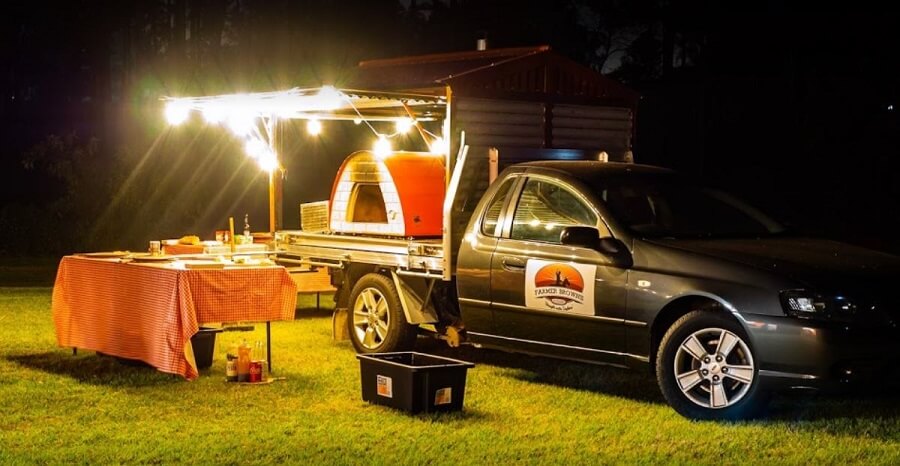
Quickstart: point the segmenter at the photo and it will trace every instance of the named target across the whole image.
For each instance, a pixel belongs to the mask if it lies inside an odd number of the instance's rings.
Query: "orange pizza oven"
[[[442,228],[442,213],[445,190],[445,170],[443,156],[416,152],[394,152],[383,158],[377,157],[370,151],[359,151],[348,156],[339,170],[332,189],[330,214],[330,229],[335,232],[372,234],[389,236],[416,237],[440,236]]]

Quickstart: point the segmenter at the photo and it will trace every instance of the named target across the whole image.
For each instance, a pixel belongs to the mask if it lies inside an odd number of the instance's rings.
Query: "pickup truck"
[[[788,389],[831,389],[861,380],[890,383],[900,361],[900,300],[891,286],[900,273],[899,257],[831,241],[794,236],[767,215],[726,193],[702,186],[667,169],[633,164],[592,161],[537,161],[508,166],[488,187],[468,216],[467,226],[454,245],[447,227],[440,238],[395,239],[371,235],[289,231],[276,233],[276,241],[286,252],[282,260],[330,269],[338,311],[346,313],[344,329],[359,353],[411,350],[420,333],[435,333],[453,346],[463,343],[551,357],[653,371],[666,401],[679,413],[692,419],[740,419],[760,415],[773,392]],[[454,170],[445,201],[445,216],[451,216],[456,187],[464,176]]]

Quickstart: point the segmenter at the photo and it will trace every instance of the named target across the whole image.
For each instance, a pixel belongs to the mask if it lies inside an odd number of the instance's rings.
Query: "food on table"
[[[198,245],[202,242],[201,241],[199,237],[195,235],[185,235],[187,236],[182,236],[179,240],[180,245],[181,244],[188,245]]]

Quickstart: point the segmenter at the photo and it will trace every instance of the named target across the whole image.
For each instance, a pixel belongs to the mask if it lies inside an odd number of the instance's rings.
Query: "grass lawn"
[[[286,380],[263,386],[240,386],[224,382],[224,354],[229,343],[264,338],[264,325],[251,332],[220,333],[214,366],[193,383],[146,368],[127,366],[85,350],[74,357],[70,350],[56,347],[50,308],[50,288],[0,288],[0,463],[164,463],[181,462],[206,463],[503,464],[507,463],[578,464],[652,462],[750,463],[773,462],[813,464],[858,462],[900,464],[900,396],[891,393],[867,398],[778,398],[767,420],[735,424],[688,422],[665,405],[652,379],[644,374],[468,348],[453,351],[434,341],[420,340],[422,350],[476,362],[477,367],[470,371],[463,413],[411,416],[361,402],[357,361],[348,342],[331,342],[329,313],[314,311],[314,298],[302,297],[297,321],[273,324],[273,365]]]

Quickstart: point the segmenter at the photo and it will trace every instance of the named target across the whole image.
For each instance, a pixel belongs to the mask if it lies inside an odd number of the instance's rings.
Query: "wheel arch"
[[[743,321],[737,316],[737,312],[731,304],[717,296],[704,293],[691,293],[674,298],[664,305],[654,318],[650,326],[649,337],[650,337],[649,368],[652,372],[655,368],[658,350],[664,336],[670,327],[681,317],[694,310],[708,310],[731,316],[743,327]]]
[[[348,263],[342,271],[341,269],[340,283],[331,283],[338,288],[335,299],[336,303],[336,308],[345,309],[349,308],[349,299],[353,288],[360,278],[369,273],[378,273],[390,278],[392,274],[386,269],[373,264],[355,263]]]

